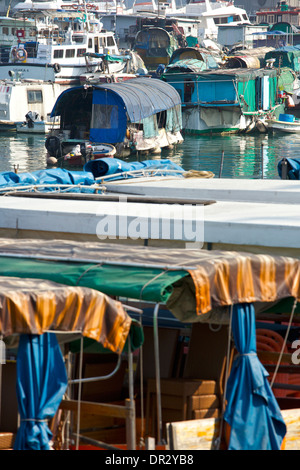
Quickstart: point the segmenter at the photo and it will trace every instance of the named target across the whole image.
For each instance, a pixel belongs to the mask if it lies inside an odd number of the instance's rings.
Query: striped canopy
[[[96,242],[81,242],[57,240],[20,240],[0,239],[0,275],[7,276],[33,277],[58,281],[64,284],[81,286],[99,290],[105,294],[143,300],[166,303],[173,315],[181,321],[211,321],[213,315],[222,313],[224,322],[228,317],[227,312],[230,305],[242,303],[252,303],[260,308],[269,306],[285,299],[300,299],[300,260],[288,257],[232,252],[146,247]]]
[[[131,319],[124,310],[121,303],[112,299],[100,292],[89,288],[68,286],[45,280],[30,278],[0,277],[0,332],[5,337],[17,334],[26,334],[39,335],[47,331],[59,331],[69,333],[79,333],[100,343],[105,347],[116,353],[120,353],[122,351],[131,326]]]

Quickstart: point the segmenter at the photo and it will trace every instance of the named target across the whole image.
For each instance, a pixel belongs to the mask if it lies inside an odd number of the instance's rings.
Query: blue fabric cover
[[[291,180],[299,180],[300,178],[300,159],[292,158],[286,158],[287,164],[287,178]],[[285,159],[283,159],[279,161],[278,166],[278,173],[281,179],[282,177],[282,167],[284,160]]]
[[[180,172],[184,172],[183,168],[171,161],[167,159],[163,160],[148,160],[140,162],[126,162],[122,160],[115,158],[100,158],[102,159],[92,160],[88,162],[84,165],[84,170],[93,174],[95,178],[111,175],[113,175],[112,179],[120,179],[120,173],[125,172],[150,168],[154,169],[169,170],[179,170]],[[175,173],[179,176],[181,176],[180,173]]]
[[[62,355],[55,334],[50,333],[46,333],[42,335],[21,335],[19,344],[17,360],[17,395],[20,417],[21,419],[14,446],[14,450],[50,450],[49,440],[51,440],[52,434],[48,426],[48,420],[54,416],[58,408],[67,387],[67,379],[65,367]]]
[[[66,184],[73,185],[80,184],[89,186],[95,183],[93,175],[85,171],[70,171],[57,168],[55,169],[39,170],[29,173],[21,173],[17,174],[13,172],[6,172],[0,173],[0,190],[9,187],[24,185],[25,190],[26,185],[55,184]],[[45,188],[45,190],[50,191],[55,190],[55,188]],[[80,187],[76,190],[80,191]]]
[[[286,427],[281,414],[280,409],[267,379],[269,375],[257,357],[256,349],[255,311],[252,304],[240,304],[233,307],[232,328],[235,344],[239,354],[233,364],[231,373],[228,380],[226,397],[227,405],[224,416],[225,421],[230,425],[231,429],[229,444],[229,450],[280,450],[283,439],[286,433]]]

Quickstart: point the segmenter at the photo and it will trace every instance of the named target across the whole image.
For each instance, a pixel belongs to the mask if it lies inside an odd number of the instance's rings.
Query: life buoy
[[[18,38],[24,38],[25,36],[25,31],[22,29],[20,29],[16,31],[16,34]]]
[[[24,61],[27,59],[27,52],[24,48],[21,48],[17,49],[16,53],[16,57],[18,60],[23,62]]]
[[[86,6],[87,10],[89,10],[93,8],[93,5],[88,3]]]
[[[56,63],[53,65],[53,67],[55,72],[58,73],[61,71],[61,67],[60,64]]]

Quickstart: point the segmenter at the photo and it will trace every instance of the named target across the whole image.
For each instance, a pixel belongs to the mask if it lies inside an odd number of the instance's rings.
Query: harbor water
[[[265,134],[213,136],[185,136],[184,142],[171,150],[163,150],[160,156],[131,155],[127,161],[145,160],[151,158],[168,158],[181,166],[186,170],[212,171],[216,177],[228,178],[271,179],[278,179],[277,164],[282,157],[300,157],[300,135],[274,134]],[[45,141],[45,135],[35,135],[11,133],[4,134],[0,135],[0,172],[8,171],[29,172],[47,168]],[[68,168],[64,162],[58,162],[59,167]],[[68,169],[80,169],[74,167]]]

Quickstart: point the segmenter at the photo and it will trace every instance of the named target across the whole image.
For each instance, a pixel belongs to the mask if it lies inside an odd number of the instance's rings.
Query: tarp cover
[[[62,399],[67,387],[67,376],[63,357],[55,335],[50,333],[46,333],[40,336],[34,335],[21,335],[18,349],[17,364],[17,379],[16,383],[17,395],[20,417],[20,426],[17,433],[14,445],[14,450],[50,450],[52,434],[48,426],[48,420],[54,416]]]
[[[117,83],[106,84],[94,86],[93,89],[98,95],[102,94],[107,95],[106,90],[111,91],[122,99],[130,121],[137,123],[146,118],[162,111],[181,105],[181,100],[179,95],[175,88],[159,79],[151,78],[134,78],[129,80]],[[61,115],[62,112],[67,109],[68,94],[81,93],[84,91],[84,87],[76,87],[63,91],[57,100],[52,111],[51,116]]]
[[[13,240],[0,239],[0,275],[32,277],[56,280],[64,284],[85,286],[100,290],[110,295],[161,302],[166,302],[173,315],[181,321],[208,321],[215,310],[235,304],[244,303],[270,303],[289,298],[300,299],[300,261],[292,258],[257,254],[185,249],[171,249],[91,242],[78,242],[58,240],[29,240],[19,239],[17,243]],[[15,254],[18,258],[7,256]]]
[[[299,180],[300,178],[300,159],[294,158],[287,158],[280,160],[278,164],[278,173],[281,179],[283,176],[283,165],[287,164],[286,165],[286,175],[287,179],[294,180]]]
[[[131,318],[124,310],[121,303],[112,299],[98,291],[85,287],[61,285],[55,282],[34,278],[32,272],[30,277],[0,277],[0,332],[5,337],[18,334],[25,334],[40,335],[49,330],[80,333],[84,336],[99,342],[106,348],[118,354],[122,351],[131,327]],[[50,271],[51,266],[47,266]]]
[[[85,171],[70,171],[65,169],[56,168],[52,169],[48,169],[33,171],[34,172],[17,173],[8,171],[0,173],[0,191],[5,190],[9,187],[11,188],[23,186],[25,187],[29,185],[45,185],[42,191],[52,191],[57,189],[60,185],[82,185],[89,186],[96,183],[92,174]],[[73,191],[85,191],[78,186],[77,188],[73,188]]]
[[[141,162],[126,162],[122,160],[115,158],[102,158],[95,160],[91,160],[84,165],[84,170],[88,172],[88,173],[92,173],[95,178],[112,175],[112,179],[119,179],[121,173],[126,172],[130,172],[138,170],[148,170],[146,169],[160,170],[160,175],[164,175],[163,170],[174,170],[173,175],[182,176],[180,172],[184,173],[184,169],[170,160],[166,159],[160,160],[148,160]],[[167,175],[171,175],[170,171],[168,171]],[[130,178],[130,175],[126,176]]]
[[[286,427],[277,402],[274,396],[267,378],[269,374],[261,364],[256,353],[256,341],[255,312],[252,304],[243,304],[233,306],[232,319],[232,329],[235,343],[238,353],[233,364],[227,384],[227,407],[225,411],[224,418],[230,427],[230,437],[228,445],[228,450],[280,450],[286,431]]]

